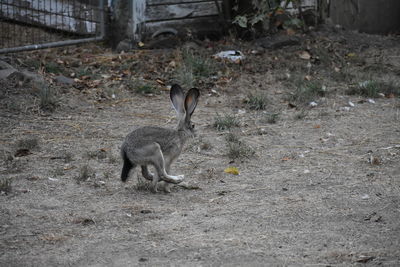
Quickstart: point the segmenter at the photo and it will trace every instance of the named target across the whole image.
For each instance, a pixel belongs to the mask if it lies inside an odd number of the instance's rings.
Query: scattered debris
[[[80,217],[73,220],[74,225],[75,224],[80,224],[84,226],[91,225],[91,224],[95,224],[95,222],[92,218],[88,218]]]
[[[153,213],[151,212],[153,211],[146,209],[144,209],[140,211],[140,213],[145,214]]]
[[[360,255],[358,259],[357,258],[356,262],[361,263],[366,263],[376,258],[373,256]]]
[[[305,51],[301,51],[299,54],[299,57],[302,59],[306,60],[310,60],[311,58],[311,56],[309,52]]]
[[[214,55],[214,58],[225,59],[234,63],[241,63],[244,58],[245,58],[242,52],[235,50],[228,50],[226,51],[222,51]]]
[[[299,38],[295,36],[283,35],[278,35],[274,36],[257,39],[256,44],[266,49],[278,49],[282,48],[286,46],[290,46],[301,45],[300,40]]]
[[[309,103],[309,106],[312,107],[316,107],[318,104],[315,102],[313,101]]]
[[[372,165],[381,165],[382,162],[380,158],[371,154],[370,155],[370,156],[368,160],[368,162]]]

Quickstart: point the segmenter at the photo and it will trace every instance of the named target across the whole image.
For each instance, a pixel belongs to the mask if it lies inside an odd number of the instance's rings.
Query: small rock
[[[353,102],[349,101],[348,104],[350,107],[355,107],[355,104]]]
[[[364,194],[361,198],[363,200],[367,200],[371,197],[367,194]]]
[[[373,104],[377,103],[372,99],[368,99],[367,101],[372,104]]]

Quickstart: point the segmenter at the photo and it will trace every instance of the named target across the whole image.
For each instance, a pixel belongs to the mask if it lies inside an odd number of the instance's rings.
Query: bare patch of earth
[[[108,51],[90,46],[76,48],[76,60],[100,70],[97,77],[93,77],[77,86],[57,87],[57,107],[51,112],[40,109],[38,95],[28,86],[2,80],[0,131],[1,155],[0,170],[1,179],[11,181],[11,191],[0,194],[0,266],[41,266],[72,265],[77,266],[182,265],[228,266],[237,265],[373,265],[395,266],[400,264],[400,104],[398,96],[378,97],[369,102],[368,97],[345,94],[349,85],[369,79],[385,78],[399,85],[399,39],[342,32],[318,32],[303,39],[300,45],[251,55],[254,45],[247,43],[210,43],[201,48],[201,53],[210,56],[215,52],[231,47],[241,49],[248,56],[242,65],[214,62],[220,72],[217,78],[206,78],[198,85],[202,93],[201,100],[193,116],[200,137],[190,141],[173,167],[172,174],[185,174],[186,181],[198,190],[190,190],[175,186],[170,194],[152,193],[137,181],[137,170],[124,185],[119,178],[122,163],[119,156],[119,149],[125,136],[137,125],[156,125],[174,127],[174,112],[171,108],[167,90],[151,96],[144,96],[129,89],[130,77],[141,75],[151,82],[159,78],[168,83],[173,82],[173,61],[179,62],[180,49],[133,52],[120,56],[135,63],[126,77],[117,68],[124,63]],[[225,138],[228,131],[217,131],[212,125],[217,114],[233,114],[241,124],[232,131],[255,152],[253,157],[233,160],[227,156],[228,148]],[[296,75],[321,82],[329,93],[315,99],[318,105],[312,109],[306,102],[289,107],[288,96],[295,91],[291,78]],[[73,57],[66,48],[8,56],[6,60],[15,64],[35,59]],[[244,102],[249,93],[265,93],[268,99],[266,111],[249,110]],[[298,55],[304,51],[311,53],[311,67]],[[230,166],[238,167],[240,175],[225,174],[224,169]],[[267,122],[269,112],[279,114],[276,124]],[[26,153],[19,151],[26,142],[34,143]],[[67,68],[69,73],[82,70],[79,64]],[[53,76],[48,73],[44,75],[49,82]]]

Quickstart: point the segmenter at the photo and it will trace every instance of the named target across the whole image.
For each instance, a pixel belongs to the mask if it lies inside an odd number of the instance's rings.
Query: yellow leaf
[[[235,175],[239,175],[239,171],[238,168],[234,167],[229,167],[225,169],[224,172],[227,173]]]
[[[138,45],[139,47],[143,47],[145,44],[143,42],[139,42]]]

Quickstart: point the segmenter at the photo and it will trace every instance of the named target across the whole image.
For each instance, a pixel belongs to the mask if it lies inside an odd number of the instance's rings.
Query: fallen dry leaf
[[[299,57],[302,59],[307,60],[311,59],[311,56],[309,52],[305,51],[301,51],[299,54]]]
[[[227,173],[235,175],[239,175],[239,169],[235,167],[229,167],[225,169],[224,172]]]

